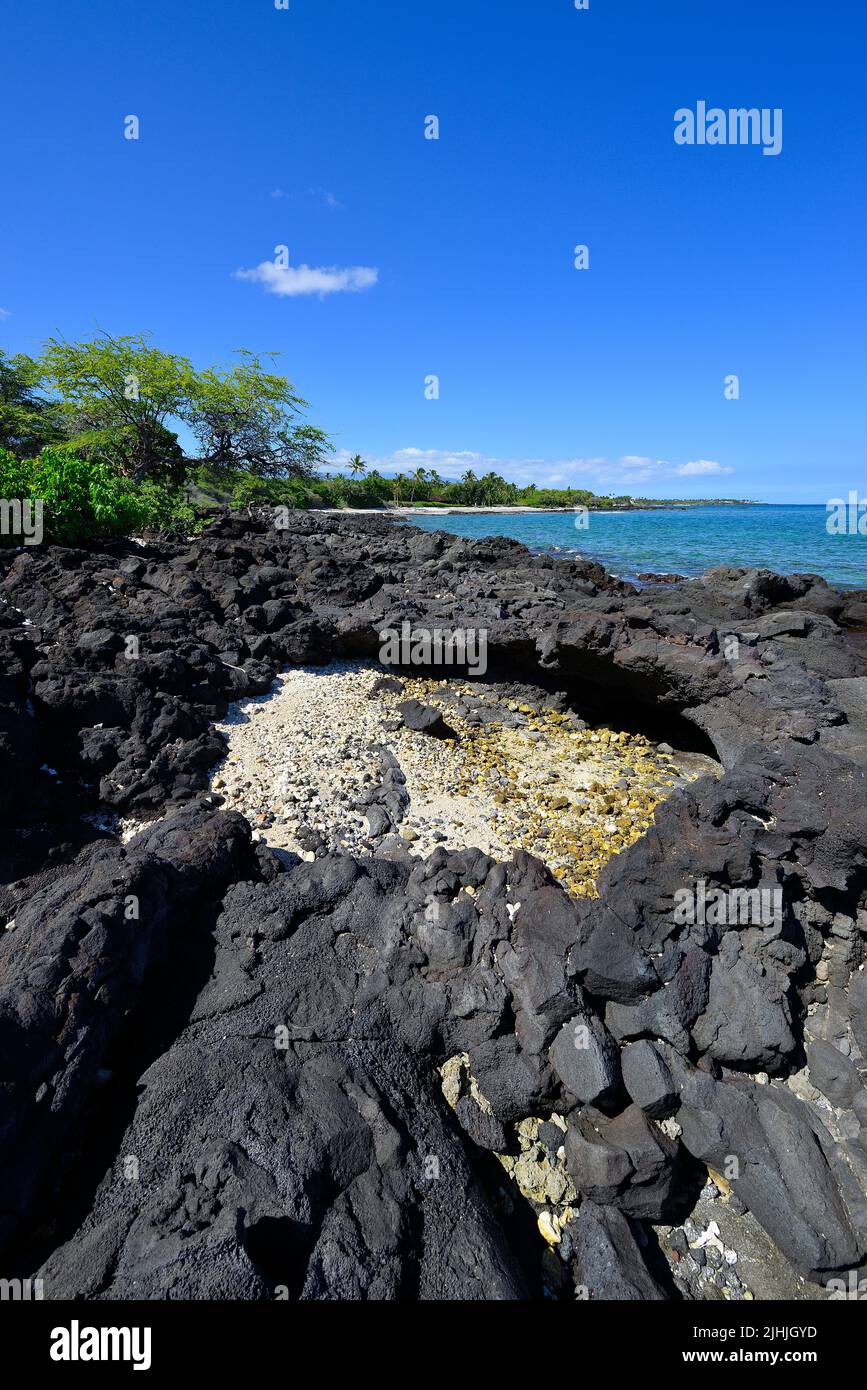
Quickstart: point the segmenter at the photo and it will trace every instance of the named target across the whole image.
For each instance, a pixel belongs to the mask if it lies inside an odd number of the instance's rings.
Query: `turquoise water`
[[[673,572],[691,576],[720,565],[754,566],[784,573],[801,572],[818,574],[839,588],[867,588],[867,536],[827,534],[825,506],[773,506],[757,507],[698,507],[685,510],[664,509],[621,513],[591,513],[587,530],[576,530],[572,514],[548,513],[509,515],[481,515],[415,516],[406,519],[425,530],[441,529],[465,537],[503,535],[516,539],[535,551],[573,552],[602,563],[609,571],[628,580],[643,572]]]

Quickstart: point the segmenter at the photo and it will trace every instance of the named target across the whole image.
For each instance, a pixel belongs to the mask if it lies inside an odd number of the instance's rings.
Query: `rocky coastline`
[[[826,1298],[863,1275],[867,1229],[867,593],[837,593],[817,577],[732,568],[637,590],[589,562],[535,555],[504,537],[470,542],[375,516],[224,517],[196,539],[0,552],[0,928],[0,1264],[10,1275],[43,1278],[47,1299],[586,1299]],[[375,669],[383,629],[484,629],[489,669],[471,688],[464,671]],[[242,743],[260,719],[277,718],[258,754]],[[468,805],[463,826],[448,820],[451,778]],[[767,918],[724,911],[730,902],[773,904]],[[303,764],[311,798],[293,782]]]

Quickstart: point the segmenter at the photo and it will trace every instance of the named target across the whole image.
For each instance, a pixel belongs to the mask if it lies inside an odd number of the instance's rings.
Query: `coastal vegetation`
[[[231,506],[264,499],[269,485],[279,480],[291,505],[308,506],[305,488],[291,501],[296,480],[312,481],[331,452],[328,436],[305,419],[306,404],[286,378],[270,370],[258,354],[242,349],[234,365],[196,370],[187,358],[160,350],[143,334],[115,338],[103,331],[91,339],[72,343],[50,338],[38,357],[0,352],[0,496],[8,501],[38,498],[44,502],[47,539],[72,544],[144,528],[186,530],[201,524],[196,508],[201,478],[225,492]],[[183,426],[197,446],[193,457],[184,450],[177,434]],[[7,532],[0,540],[16,544],[16,535]]]
[[[233,365],[197,370],[188,358],[158,349],[146,334],[117,337],[103,332],[76,343],[52,337],[38,356],[0,354],[0,497],[9,501],[43,499],[47,539],[70,544],[144,529],[188,531],[203,526],[214,507],[244,508],[261,503],[299,508],[385,509],[398,506],[579,508],[617,510],[658,505],[696,505],[695,500],[658,502],[621,495],[599,496],[586,489],[521,486],[491,471],[479,476],[469,469],[456,481],[424,468],[387,477],[356,453],[343,468],[334,468],[332,438],[306,418],[307,404],[290,381],[255,352],[241,348]],[[178,435],[183,430],[195,449],[186,452]],[[0,534],[0,543],[17,544],[15,533]]]
[[[360,474],[352,471],[355,460],[348,465],[349,477],[338,471],[302,478],[261,480],[243,472],[223,473],[219,478],[206,469],[195,470],[194,477],[203,499],[210,495],[235,506],[252,500],[301,507],[331,507],[357,509],[422,506],[446,509],[458,507],[530,507],[542,510],[586,508],[597,511],[635,510],[656,507],[690,507],[702,505],[747,505],[735,499],[665,499],[637,498],[627,494],[599,495],[585,488],[542,488],[533,483],[521,486],[491,471],[479,477],[470,471],[457,480],[444,480],[433,470],[419,469],[408,475],[385,476],[374,468]]]

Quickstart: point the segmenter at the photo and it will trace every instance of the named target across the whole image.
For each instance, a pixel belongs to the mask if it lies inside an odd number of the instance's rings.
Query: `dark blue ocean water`
[[[867,536],[827,534],[825,506],[770,505],[762,507],[698,507],[685,510],[665,509],[619,513],[591,513],[587,530],[577,530],[572,514],[544,513],[511,515],[457,514],[442,516],[413,516],[406,519],[425,530],[441,529],[465,537],[504,535],[520,541],[533,550],[577,553],[600,562],[615,575],[632,580],[639,572],[674,572],[691,576],[720,565],[754,566],[784,573],[801,572],[818,574],[840,588],[867,588]]]

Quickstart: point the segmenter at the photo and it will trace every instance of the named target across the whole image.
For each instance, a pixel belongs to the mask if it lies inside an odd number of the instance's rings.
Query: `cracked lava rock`
[[[4,1271],[44,1279],[46,1298],[304,1299],[739,1298],[782,1289],[785,1297],[822,1297],[829,1278],[862,1267],[867,1241],[867,796],[867,663],[857,629],[864,596],[838,594],[815,577],[733,569],[638,591],[588,562],[535,556],[505,538],[471,542],[370,518],[296,516],[280,531],[266,512],[249,522],[226,517],[195,539],[0,554],[0,821],[0,1239]],[[232,710],[326,669],[368,672],[384,627],[486,628],[491,679],[475,693],[436,672],[386,671],[401,684],[368,702],[372,717],[398,726],[345,769],[345,800],[337,797],[346,729],[299,813],[287,801],[305,759],[289,760],[285,818],[263,780],[264,805],[230,780]],[[679,893],[706,889],[774,896],[774,920],[676,913]],[[485,826],[484,845],[441,814],[446,774]],[[443,729],[398,708],[414,700],[437,710]],[[542,806],[524,805],[558,769]],[[540,744],[556,746],[561,768],[546,766]]]

